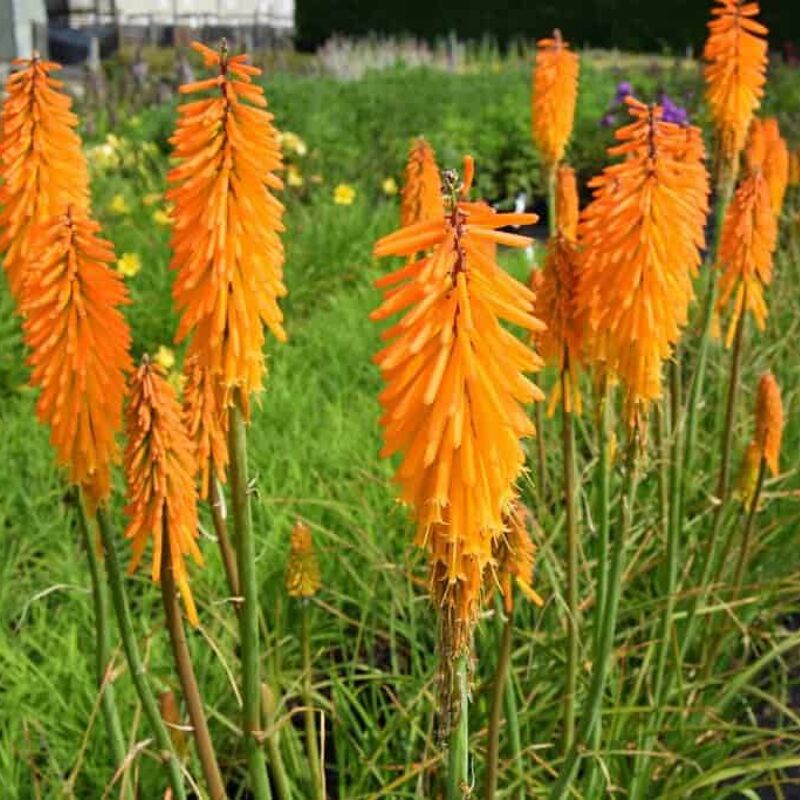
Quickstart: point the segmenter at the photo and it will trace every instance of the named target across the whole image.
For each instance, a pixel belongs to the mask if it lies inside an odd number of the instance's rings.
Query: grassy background
[[[501,65],[463,75],[396,69],[347,83],[316,77],[270,76],[268,94],[280,127],[300,134],[310,151],[295,160],[306,184],[287,191],[287,345],[268,347],[270,375],[254,415],[250,438],[251,467],[259,488],[255,509],[261,602],[267,633],[263,654],[264,673],[279,692],[286,758],[300,797],[305,791],[296,714],[300,681],[297,607],[282,588],[289,530],[298,515],[312,525],[325,583],[313,611],[315,690],[324,713],[329,797],[436,797],[438,753],[434,733],[435,624],[425,593],[425,559],[410,547],[411,525],[392,495],[390,464],[380,462],[377,395],[380,381],[370,359],[378,347],[378,329],[366,318],[379,299],[370,282],[385,269],[370,258],[373,241],[398,223],[398,199],[382,194],[381,181],[390,176],[399,181],[409,137],[424,132],[438,150],[441,165],[456,165],[466,150],[476,155],[480,191],[506,206],[520,190],[540,202],[541,181],[530,138],[528,69]],[[44,430],[33,419],[34,394],[25,384],[24,352],[5,286],[0,294],[0,527],[0,792],[3,798],[102,798],[111,776],[92,674],[91,602],[85,561]],[[751,432],[756,376],[772,367],[783,387],[787,416],[782,477],[769,483],[746,605],[712,618],[730,617],[718,667],[707,682],[688,669],[670,702],[684,713],[669,714],[656,749],[653,797],[754,797],[756,789],[789,798],[791,771],[780,771],[775,758],[799,759],[798,648],[769,659],[777,645],[796,642],[800,594],[796,555],[800,371],[797,232],[786,217],[766,333],[750,336],[736,430],[737,459]],[[172,106],[119,115],[119,165],[109,171],[93,160],[95,209],[118,252],[137,252],[143,270],[128,281],[134,302],[128,310],[137,356],[172,344],[168,228],[155,224],[144,196],[163,190]],[[520,609],[512,671],[525,754],[524,796],[542,797],[556,768],[565,632],[560,508],[538,508],[539,591],[547,600],[544,610]],[[607,726],[612,736],[600,757],[621,797],[630,778],[634,745],[652,717],[647,699],[648,679],[633,691],[662,616],[657,574],[663,551],[656,510],[657,459],[650,455],[642,483],[631,560],[626,576],[616,667],[609,685]],[[234,792],[243,772],[243,755],[238,744],[236,630],[216,549],[205,540],[206,568],[192,574],[203,627],[190,638],[226,775]],[[663,87],[698,111],[700,88],[697,68],[599,59],[584,68],[572,158],[584,179],[601,165],[612,133],[598,124],[621,78],[632,78],[639,94],[652,97]],[[700,450],[690,496],[682,590],[686,594],[709,521],[709,496],[715,479],[728,358],[715,345],[701,414]],[[176,688],[157,593],[144,571],[128,582],[152,680],[159,689]],[[119,652],[115,684],[130,745],[146,743],[134,762],[143,798],[161,797],[165,788]],[[472,729],[479,787],[496,634],[489,613],[478,634]],[[767,102],[793,136],[800,131],[797,73],[777,71],[772,80]],[[595,555],[588,480],[585,484],[581,597],[591,604]],[[586,414],[579,439],[580,466],[588,479],[596,453],[591,415]],[[551,475],[559,475],[558,424],[554,419],[544,429]],[[334,205],[331,192],[339,181],[356,187],[352,206]],[[104,140],[108,116],[103,110],[91,113],[92,146]],[[512,797],[517,773],[502,762],[501,797]],[[112,198],[123,195],[130,213],[113,213]],[[582,686],[589,681],[589,614]],[[549,390],[554,376],[546,370],[537,380]],[[690,355],[697,332],[694,324],[686,337]],[[523,479],[523,495],[531,502],[533,488]]]

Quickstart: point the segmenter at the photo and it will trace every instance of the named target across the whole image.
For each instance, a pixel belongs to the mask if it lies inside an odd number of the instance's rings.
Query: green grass
[[[270,77],[270,100],[280,125],[303,136],[311,152],[297,162],[307,179],[318,172],[324,183],[287,191],[287,345],[268,344],[269,378],[254,409],[249,448],[258,493],[254,508],[261,601],[265,625],[263,671],[278,690],[286,761],[299,798],[305,796],[301,738],[299,616],[283,585],[289,530],[298,515],[310,524],[320,553],[324,587],[313,609],[314,686],[324,717],[330,797],[434,797],[439,780],[435,728],[435,619],[424,590],[425,558],[411,546],[412,525],[394,498],[390,464],[379,460],[378,374],[370,359],[379,347],[378,329],[367,317],[379,299],[370,282],[387,267],[371,260],[372,242],[398,222],[397,200],[380,194],[381,179],[400,173],[408,136],[425,132],[448,165],[468,149],[477,157],[480,187],[495,200],[540,186],[535,155],[529,145],[528,71],[516,69],[457,76],[398,70],[346,84],[323,78]],[[112,777],[92,673],[93,638],[88,570],[44,429],[34,419],[35,394],[25,386],[24,352],[6,288],[0,294],[0,528],[0,786],[4,800],[62,797],[69,778],[76,798],[101,798]],[[798,692],[800,587],[797,565],[800,340],[797,314],[798,242],[786,219],[765,334],[749,333],[735,439],[737,460],[751,433],[756,376],[771,367],[782,385],[787,418],[782,477],[769,483],[744,605],[732,611],[718,665],[707,682],[689,668],[681,677],[656,748],[653,797],[748,798],[759,787],[781,782],[800,758]],[[500,797],[545,797],[560,757],[557,744],[565,652],[563,520],[559,509],[536,509],[541,554],[536,588],[548,600],[542,612],[520,605],[511,667],[525,759],[523,789],[501,745]],[[128,282],[134,302],[127,311],[137,356],[171,343],[176,320],[170,305],[168,229],[154,226],[142,196],[163,189],[166,161],[162,151],[141,153],[140,141],[164,143],[173,113],[167,108],[143,112],[120,132],[131,145],[123,168],[94,176],[95,208],[118,252],[138,252],[143,270]],[[615,669],[608,687],[605,722],[612,735],[598,755],[622,797],[630,783],[635,743],[652,718],[645,682],[633,691],[665,603],[657,588],[663,545],[658,536],[656,461],[650,447],[640,492],[632,553],[624,585]],[[206,569],[193,571],[193,587],[203,626],[190,640],[223,770],[233,789],[244,776],[236,694],[228,676],[238,674],[235,624],[216,547],[205,538]],[[678,614],[684,611],[700,546],[707,536],[729,357],[715,344],[701,414],[699,454],[690,497]],[[142,571],[127,584],[151,677],[158,689],[176,688],[157,591]],[[587,66],[573,155],[583,177],[596,168],[610,134],[596,125],[621,73]],[[119,652],[115,682],[125,731],[129,735],[142,798],[163,797],[164,783]],[[491,619],[479,625],[473,693],[472,747],[479,796],[496,637]],[[578,430],[579,465],[584,477],[581,600],[591,601],[596,554],[589,511],[595,432],[588,412]],[[680,92],[690,78],[663,70],[634,76],[649,91],[661,83]],[[560,475],[557,420],[545,427],[550,475]],[[332,204],[332,188],[339,180],[354,184],[359,194],[351,207]],[[587,616],[581,692],[588,686],[591,636]],[[116,193],[125,194],[132,214],[116,216],[107,207]],[[791,124],[797,107],[788,88],[782,112]],[[537,380],[549,390],[555,378],[548,369]],[[698,337],[694,323],[687,335],[689,351]],[[524,478],[523,495],[532,504],[533,488]],[[779,73],[774,92],[791,83]],[[121,502],[113,515],[122,530]]]

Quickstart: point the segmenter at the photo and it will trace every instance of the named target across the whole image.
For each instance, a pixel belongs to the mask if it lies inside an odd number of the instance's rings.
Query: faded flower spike
[[[297,520],[292,530],[291,535],[290,551],[286,571],[286,585],[288,594],[293,597],[304,598],[311,597],[317,593],[321,586],[321,582],[319,566],[310,529],[303,521]]]
[[[494,556],[496,576],[492,575],[490,579],[496,579],[502,594],[505,612],[510,615],[514,606],[513,590],[515,582],[527,599],[539,607],[543,606],[543,600],[533,587],[533,576],[537,549],[532,540],[529,528],[530,512],[516,498],[510,504],[505,516],[506,525],[504,533],[495,540]]]
[[[110,490],[111,465],[117,458],[116,434],[121,426],[126,372],[130,370],[130,331],[120,308],[130,301],[121,277],[110,267],[117,261],[111,243],[98,237],[99,226],[80,209],[72,209],[29,231],[29,261],[20,299],[25,340],[30,352],[28,363],[32,366],[31,383],[42,390],[37,401],[37,418],[51,427],[51,441],[60,463],[68,468],[71,481],[84,489],[90,509],[107,500]]]
[[[197,544],[198,530],[194,477],[196,468],[191,443],[183,426],[180,407],[175,391],[165,378],[163,370],[146,357],[131,379],[126,417],[127,445],[124,456],[124,467],[127,483],[127,513],[129,520],[125,536],[132,540],[132,557],[129,572],[135,571],[151,537],[153,544],[151,576],[153,581],[159,582],[161,578],[162,548],[168,548],[171,568],[190,622],[195,627],[199,622],[184,558],[189,554],[199,566],[204,561]]]

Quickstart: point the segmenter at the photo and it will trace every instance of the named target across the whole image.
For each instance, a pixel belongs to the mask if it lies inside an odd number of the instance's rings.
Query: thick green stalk
[[[164,529],[164,545],[162,549],[161,574],[161,585],[167,631],[169,635],[174,660],[182,691],[190,719],[197,752],[211,800],[224,800],[227,796],[209,730],[202,699],[197,682],[185,633],[173,570],[169,542],[169,533],[165,522]]]
[[[504,702],[507,733],[511,760],[519,785],[514,800],[525,800],[525,767],[522,756],[522,747],[518,713],[512,676],[509,670],[504,683]]]
[[[261,725],[259,652],[258,589],[255,565],[255,547],[250,502],[245,424],[243,417],[240,390],[237,390],[230,412],[229,425],[230,481],[236,555],[242,602],[239,618],[242,676],[243,728],[251,791],[255,800],[268,800],[271,796],[265,762],[259,739]]]
[[[561,373],[562,425],[562,435],[567,543],[567,621],[568,629],[567,644],[566,677],[562,739],[564,753],[568,750],[574,740],[575,732],[575,706],[577,687],[580,625],[579,621],[578,560],[578,522],[575,438],[572,413],[570,407],[569,376],[569,355],[565,353],[564,366]]]
[[[469,708],[467,664],[468,655],[465,653],[458,656],[454,669],[455,688],[458,699],[458,717],[450,734],[448,750],[448,766],[446,800],[463,800],[470,795],[469,770]]]
[[[209,503],[215,532],[223,563],[226,576],[231,593],[234,598],[240,598],[240,590],[235,552],[231,544],[227,529],[227,525],[224,512],[224,498],[221,486],[214,473],[213,460],[210,464],[209,491]]]
[[[311,655],[310,626],[307,600],[300,600],[302,666],[303,670],[302,683],[306,747],[311,781],[313,789],[313,795],[316,800],[325,800],[324,777],[320,756],[312,687],[313,667]]]
[[[499,755],[499,737],[502,708],[507,683],[510,660],[513,629],[513,610],[503,617],[501,636],[497,662],[493,679],[489,722],[487,736],[487,748],[485,790],[485,800],[494,800],[497,788]],[[498,605],[497,612],[499,620],[500,610]]]
[[[736,600],[740,594],[744,576],[749,557],[749,553],[755,524],[755,520],[766,474],[766,460],[761,456],[756,486],[748,513],[734,576],[734,587],[731,602]]]
[[[558,777],[549,794],[550,800],[562,800],[569,791],[580,761],[589,742],[593,741],[593,731],[600,721],[604,690],[613,648],[624,567],[626,546],[632,522],[632,512],[636,489],[639,440],[638,434],[634,429],[627,447],[625,476],[620,508],[620,517],[615,527],[609,573],[608,593],[602,626],[599,657],[595,660],[590,687],[577,735],[564,760]]]
[[[599,654],[600,634],[604,617],[608,582],[610,521],[610,480],[609,425],[609,396],[607,378],[604,374],[600,382],[599,399],[598,462],[595,474],[597,498],[597,583],[595,605],[594,643],[595,657]]]
[[[186,800],[186,796],[180,763],[174,751],[170,737],[159,712],[157,704],[146,676],[146,669],[140,655],[129,610],[112,529],[105,510],[101,507],[95,512],[104,551],[107,576],[113,605],[130,674],[146,717],[150,725],[155,741],[165,765],[173,794],[174,800]]]
[[[276,703],[274,693],[268,683],[262,682],[261,687],[261,699],[262,715],[266,732],[266,745],[270,763],[270,771],[275,783],[275,792],[278,800],[293,800],[289,781],[281,752],[280,737],[276,722]]]
[[[94,541],[90,533],[82,498],[78,496],[75,503],[78,523],[85,547],[91,580],[95,630],[95,669],[98,688],[102,694],[101,705],[110,752],[115,770],[124,763],[127,750],[117,707],[114,687],[109,674],[111,655],[111,644],[108,596],[101,572]],[[134,794],[129,784],[125,781],[123,795],[126,800],[132,800]]]

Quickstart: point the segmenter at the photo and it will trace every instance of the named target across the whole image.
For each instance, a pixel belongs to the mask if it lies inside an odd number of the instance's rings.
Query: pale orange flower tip
[[[736,495],[746,508],[751,505],[757,486],[758,477],[762,456],[761,450],[756,440],[752,439],[749,443],[743,455],[736,483]]]
[[[706,95],[714,121],[723,158],[730,164],[744,146],[752,116],[760,104],[766,80],[767,53],[766,28],[754,18],[759,14],[759,3],[745,0],[715,0],[716,4],[711,13],[713,18],[708,24],[709,32],[703,55],[705,63]]]
[[[130,370],[130,331],[120,308],[129,302],[127,290],[120,276],[110,267],[117,261],[111,243],[98,237],[99,227],[82,209],[72,209],[30,230],[29,263],[20,298],[24,336],[29,352],[32,385],[40,389],[36,409],[39,420],[50,426],[52,443],[59,463],[68,469],[71,482],[83,487],[90,511],[109,497],[111,468],[118,455],[115,437],[121,426],[126,372]]]
[[[281,240],[283,207],[273,193],[284,186],[278,174],[283,168],[281,148],[262,87],[250,81],[259,71],[245,63],[246,55],[230,56],[225,46],[217,53],[198,44],[206,65],[216,70],[214,77],[182,87],[185,93],[213,91],[209,96],[188,101],[179,107],[176,130],[171,140],[177,165],[169,172],[167,199],[174,203],[171,268],[177,272],[172,294],[180,314],[177,341],[193,336],[193,348],[201,365],[228,389],[241,388],[243,396],[261,389],[265,365],[263,353],[265,325],[279,341],[287,340],[278,301],[287,294],[283,279],[284,248]]]
[[[755,441],[773,476],[777,475],[779,471],[779,461],[784,420],[783,408],[780,389],[773,373],[766,373],[761,377],[758,387],[755,413],[756,423],[756,430]]]
[[[560,164],[556,174],[556,215],[558,232],[567,239],[575,242],[577,235],[579,212],[579,203],[577,181],[574,169],[566,164]]]
[[[190,622],[194,626],[200,624],[190,587],[185,558],[189,554],[199,566],[204,562],[198,546],[198,525],[194,477],[196,468],[192,445],[183,426],[180,404],[173,388],[160,367],[145,357],[130,382],[126,421],[127,443],[123,461],[127,485],[127,504],[125,510],[129,520],[125,536],[132,540],[132,557],[129,572],[135,571],[149,541],[153,542],[151,576],[154,581],[160,582],[163,548],[168,548],[166,555]]]
[[[767,118],[763,121],[765,144],[764,172],[769,188],[772,207],[774,215],[779,218],[782,210],[785,194],[789,183],[790,171],[790,156],[788,146],[785,139],[781,136],[778,120],[773,117]]]
[[[433,598],[441,612],[449,653],[465,648],[479,607],[484,570],[492,560],[492,541],[504,531],[503,511],[525,462],[520,440],[534,432],[524,404],[542,399],[542,393],[524,374],[540,369],[542,359],[500,324],[501,319],[533,332],[544,328],[533,312],[534,293],[507,274],[495,261],[487,244],[527,247],[530,238],[498,230],[509,225],[529,224],[535,215],[497,213],[484,204],[459,200],[451,193],[446,212],[441,218],[411,225],[381,239],[374,249],[379,256],[414,256],[408,263],[379,281],[384,300],[372,316],[375,321],[399,317],[383,336],[387,346],[374,357],[386,385],[379,398],[383,409],[383,456],[402,455],[396,476],[402,499],[412,507],[417,521],[417,542],[429,551]]]
[[[562,38],[560,31],[556,30],[551,38],[542,39],[537,44],[533,82],[532,105],[532,128],[534,142],[546,164],[552,165],[561,160],[572,132],[578,91],[579,58]]]
[[[405,227],[422,221],[443,217],[444,210],[439,170],[436,162],[434,150],[424,137],[418,137],[412,143],[409,153],[404,175],[404,183],[401,195],[401,226]]]
[[[311,597],[317,593],[321,586],[320,570],[310,529],[303,521],[298,520],[292,529],[289,555],[286,572],[286,585],[288,594],[293,597],[302,598]]]
[[[89,200],[88,171],[77,131],[78,119],[71,109],[72,101],[62,88],[63,84],[50,75],[61,66],[36,56],[30,59],[15,59],[13,63],[18,69],[10,73],[6,81],[2,115],[2,134],[0,140],[0,251],[5,253],[4,263],[12,293],[18,301],[27,267],[33,263],[30,252],[31,238],[36,225],[65,212],[68,206],[88,212]]]

